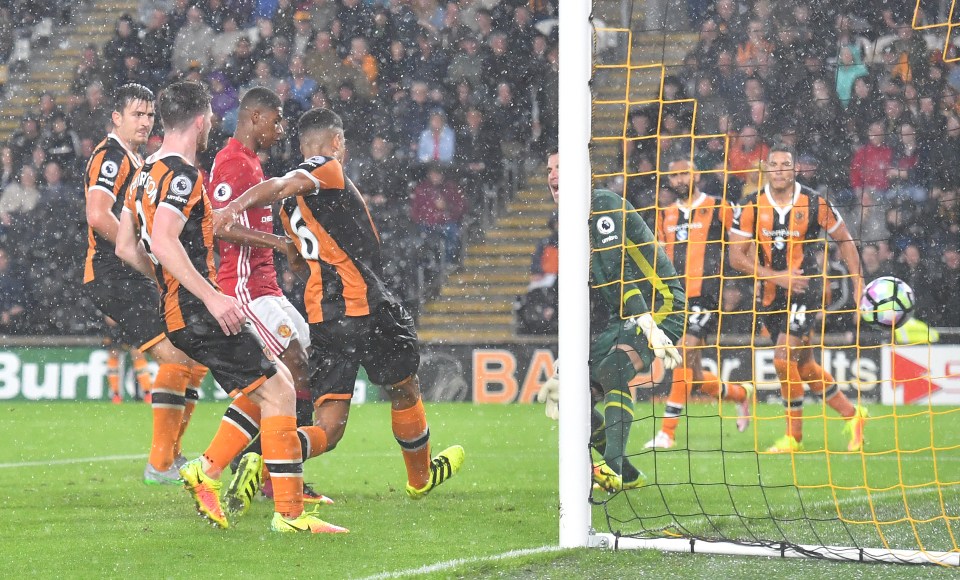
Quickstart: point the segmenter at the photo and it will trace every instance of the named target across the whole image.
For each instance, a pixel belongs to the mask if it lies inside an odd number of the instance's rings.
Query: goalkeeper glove
[[[545,403],[545,415],[552,420],[558,420],[559,416],[559,368],[558,363],[555,363],[555,372],[553,376],[542,385],[536,396],[538,402]]]
[[[682,358],[678,350],[671,339],[658,327],[650,313],[646,313],[632,319],[635,323],[637,327],[637,333],[642,332],[647,338],[655,356],[663,361],[665,369],[670,370],[682,365]]]

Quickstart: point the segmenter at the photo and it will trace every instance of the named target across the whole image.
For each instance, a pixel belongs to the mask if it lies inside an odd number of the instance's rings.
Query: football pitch
[[[388,405],[379,403],[354,407],[345,438],[335,451],[305,464],[306,479],[337,502],[321,509],[324,519],[350,528],[351,534],[319,537],[279,535],[268,530],[272,504],[260,500],[228,530],[215,530],[198,519],[186,494],[179,488],[144,486],[140,480],[150,436],[150,409],[143,404],[5,402],[0,405],[0,517],[0,557],[6,577],[289,577],[338,578],[391,577],[624,578],[658,574],[685,577],[809,574],[845,574],[849,577],[953,577],[957,570],[933,568],[603,550],[558,550],[557,427],[536,405],[427,404],[434,451],[458,442],[467,449],[463,472],[421,502],[412,502],[403,494],[404,466],[390,430]],[[854,539],[873,545],[877,525],[851,523],[842,526],[826,521],[826,514],[856,522],[865,510],[877,519],[894,520],[904,509],[904,493],[872,492],[872,503],[860,499],[867,492],[818,486],[863,486],[864,476],[872,489],[903,480],[910,516],[916,521],[942,502],[955,517],[959,500],[956,484],[930,494],[922,484],[938,473],[941,482],[960,478],[960,456],[955,449],[931,453],[927,447],[945,448],[960,444],[960,414],[937,414],[933,431],[926,416],[884,419],[890,408],[872,406],[866,456],[822,453],[824,437],[831,451],[844,449],[840,423],[813,419],[805,426],[808,456],[774,457],[753,454],[754,444],[765,445],[783,430],[782,420],[760,420],[746,433],[736,433],[732,419],[716,419],[716,406],[691,404],[675,450],[654,453],[641,449],[654,425],[640,416],[651,407],[638,402],[639,421],[630,443],[637,463],[658,485],[621,494],[594,510],[594,527],[606,531],[605,509],[615,518],[615,530],[662,529],[667,536],[682,529],[704,535],[744,536],[751,529],[775,532],[791,525],[828,543],[851,545],[837,530],[852,529]],[[184,446],[194,456],[211,438],[225,404],[221,402],[201,402]],[[942,519],[911,526],[929,549],[949,549],[949,528]],[[917,541],[900,523],[881,527],[898,542]],[[768,416],[782,411],[776,405],[760,405],[758,411]],[[894,446],[910,453],[868,455]],[[816,523],[793,523],[803,509]],[[716,452],[720,439],[728,453]],[[725,515],[735,504],[738,516]]]

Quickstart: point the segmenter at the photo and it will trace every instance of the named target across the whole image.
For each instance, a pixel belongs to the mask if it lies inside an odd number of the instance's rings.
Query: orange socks
[[[107,376],[111,397],[115,399],[120,396],[120,384],[119,369],[120,363],[118,354],[111,350],[108,355],[107,366]]]
[[[275,510],[287,518],[297,518],[303,511],[303,481],[302,458],[295,417],[282,415],[263,418],[261,428],[261,435],[264,463],[271,476],[274,494]]]
[[[152,403],[153,419],[153,436],[149,460],[150,464],[156,469],[162,471],[169,469],[173,465],[175,444],[178,437],[185,404],[185,393],[189,379],[189,368],[182,365],[164,364],[159,367],[153,391]]]
[[[207,367],[197,365],[191,367],[189,384],[185,394],[185,406],[178,436],[175,445],[175,457],[182,454],[182,439],[189,424],[194,410],[199,398],[199,388],[208,371]]]
[[[297,432],[301,447],[301,453],[303,460],[318,456],[326,451],[328,442],[326,433],[321,427],[313,426],[302,426],[297,428]]]
[[[145,396],[151,392],[152,386],[152,382],[147,361],[142,355],[133,360],[133,366],[137,382],[141,393]]]
[[[786,417],[787,421],[786,434],[792,436],[798,442],[802,440],[803,394],[803,380],[800,375],[797,363],[778,358],[774,358],[774,365],[781,383],[781,391],[786,411]]]
[[[855,408],[846,396],[836,384],[833,376],[814,361],[810,360],[799,367],[799,374],[802,379],[807,382],[814,393],[822,394],[826,403],[844,417],[852,417],[855,413]]]
[[[408,483],[419,490],[428,483],[430,476],[430,457],[429,430],[422,402],[419,398],[414,405],[408,408],[399,410],[393,409],[391,413],[393,434],[401,448],[407,472]]]
[[[674,369],[670,393],[667,400],[661,427],[661,431],[667,433],[671,438],[675,437],[675,431],[679,422],[679,418],[692,388],[693,373],[691,369],[684,367]]]
[[[212,477],[218,478],[234,457],[242,451],[258,433],[261,427],[260,407],[247,397],[242,394],[235,398],[224,414],[216,434],[203,455],[206,461],[205,472]]]
[[[709,372],[703,371],[704,381],[701,387],[701,391],[712,397],[735,402],[743,402],[746,397],[746,391],[739,383],[722,383],[717,376]]]

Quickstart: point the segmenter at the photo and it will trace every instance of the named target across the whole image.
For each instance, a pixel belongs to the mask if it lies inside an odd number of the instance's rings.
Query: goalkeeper
[[[683,335],[685,298],[680,278],[649,228],[629,202],[612,191],[597,188],[592,194],[591,229],[591,338],[590,367],[591,393],[594,404],[604,401],[602,414],[595,408],[592,413],[593,444],[605,460],[593,467],[593,480],[608,491],[639,487],[645,483],[644,475],[630,463],[625,453],[633,416],[633,400],[628,385],[638,373],[650,370],[655,357],[661,359],[665,368],[673,369],[682,362],[681,356],[674,344]],[[554,152],[548,159],[548,184],[556,201],[559,195],[559,156]],[[548,401],[548,415],[556,406],[556,381],[549,381],[540,398]]]

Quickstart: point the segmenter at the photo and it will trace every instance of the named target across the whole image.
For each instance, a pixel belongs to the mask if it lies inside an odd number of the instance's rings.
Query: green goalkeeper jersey
[[[591,261],[590,276],[593,332],[600,332],[603,325],[651,312],[659,325],[670,314],[683,315],[685,308],[685,295],[680,277],[653,233],[630,203],[618,194],[604,189],[593,190],[590,225],[591,235]]]

